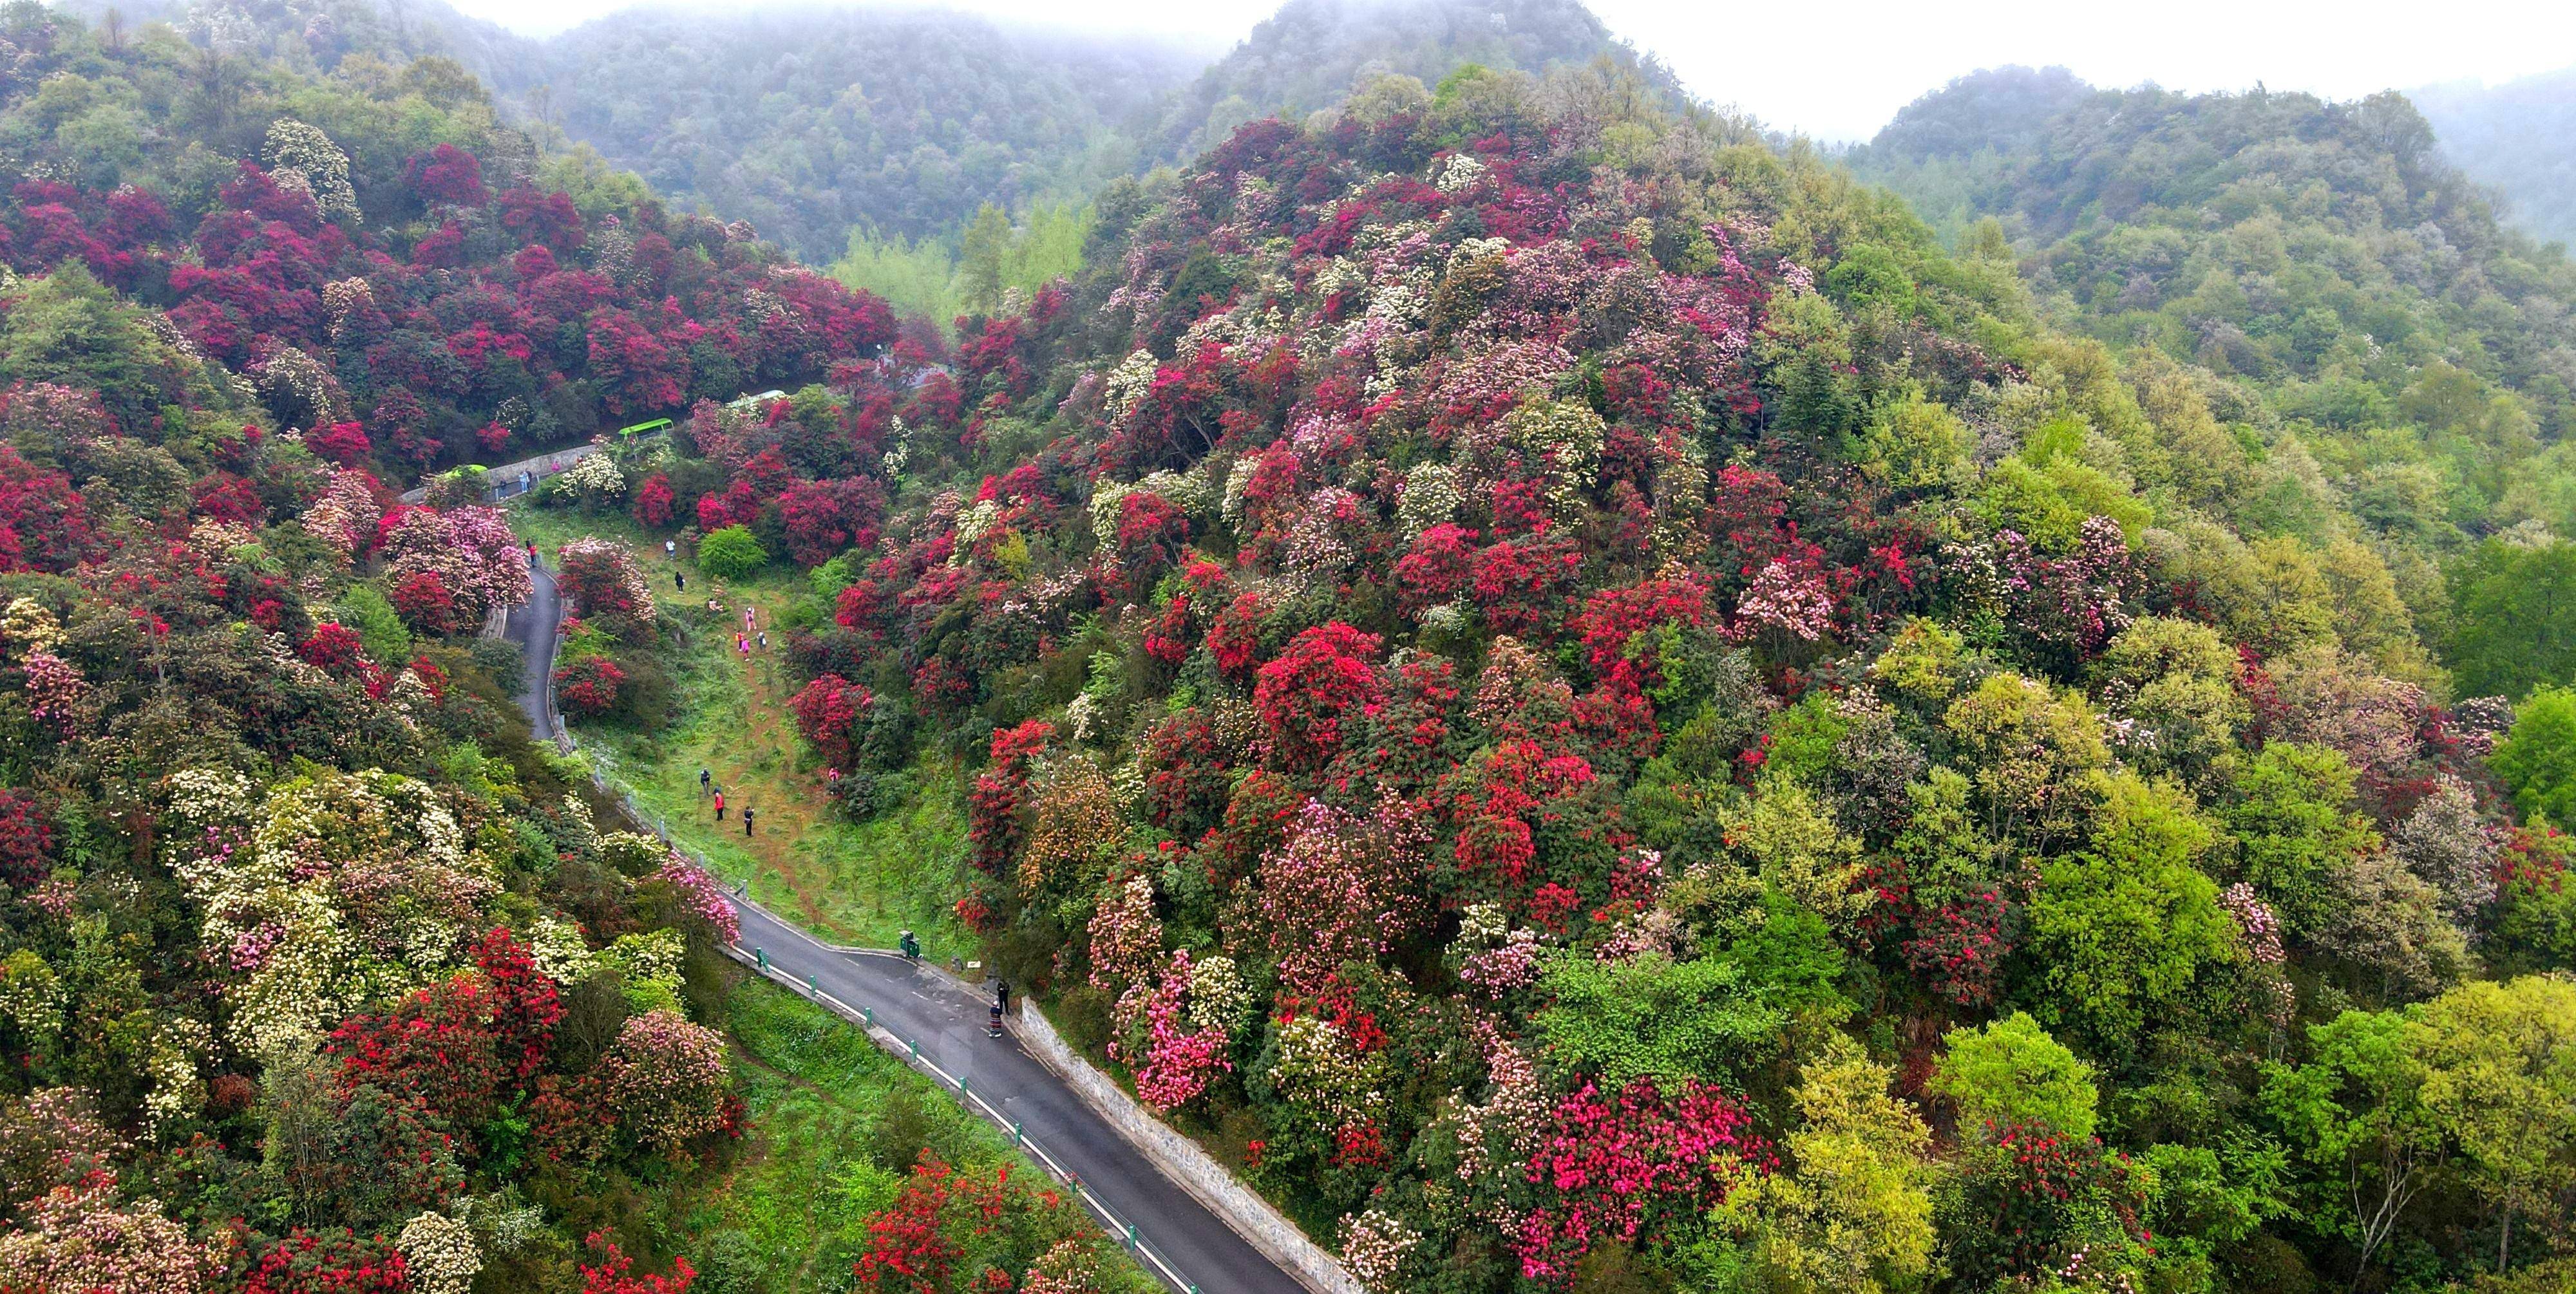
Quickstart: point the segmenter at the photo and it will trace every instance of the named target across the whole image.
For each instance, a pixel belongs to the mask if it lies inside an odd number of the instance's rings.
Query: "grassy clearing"
[[[885,1159],[924,1145],[952,1164],[977,1164],[1006,1159],[1037,1173],[998,1130],[963,1113],[932,1083],[871,1044],[858,1030],[791,993],[758,979],[747,979],[728,995],[728,1030],[735,1041],[738,1088],[749,1110],[751,1131],[739,1159],[717,1178],[671,1196],[662,1220],[672,1249],[691,1254],[717,1290],[783,1294],[850,1289],[852,1261],[868,1246],[867,1217],[893,1201],[903,1182]],[[1144,1274],[1123,1257],[1112,1257],[1124,1288],[1145,1289]]]
[[[672,722],[656,734],[603,723],[576,728],[586,759],[628,789],[638,804],[728,881],[750,880],[752,898],[834,941],[891,947],[900,929],[913,929],[933,957],[972,954],[975,940],[955,919],[952,904],[963,891],[965,827],[952,768],[921,762],[908,772],[914,790],[906,802],[864,823],[848,823],[827,806],[821,770],[804,754],[787,702],[796,689],[784,666],[780,617],[807,589],[801,577],[780,566],[750,581],[716,582],[684,556],[677,563],[690,582],[685,594],[673,588],[661,543],[620,518],[522,508],[512,516],[521,533],[547,550],[583,535],[627,539],[643,558],[663,609],[682,631],[655,652],[672,685]],[[740,657],[732,645],[746,604],[772,633],[769,650]],[[697,786],[699,769],[707,769],[727,797],[727,820],[718,824]],[[756,808],[757,835],[743,836],[737,810]]]

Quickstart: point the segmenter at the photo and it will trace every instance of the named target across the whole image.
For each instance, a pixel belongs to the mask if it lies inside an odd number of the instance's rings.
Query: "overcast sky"
[[[2255,83],[2352,99],[2379,89],[2464,80],[2499,82],[2576,64],[2576,4],[2560,0],[2407,0],[2165,0],[2145,5],[2071,5],[2062,0],[1844,1],[1829,7],[1780,3],[1737,5],[1698,0],[1591,0],[1612,32],[1663,58],[1696,94],[1748,110],[1769,124],[1831,139],[1866,138],[1906,102],[1958,75],[1998,64],[2064,65],[2095,84],[2124,86],[2146,81],[2193,91],[2248,89]],[[1222,50],[1277,7],[1274,0],[962,0],[952,6],[1004,18],[1118,31],[1144,30]],[[628,5],[622,0],[451,0],[461,8],[530,34],[546,34]]]

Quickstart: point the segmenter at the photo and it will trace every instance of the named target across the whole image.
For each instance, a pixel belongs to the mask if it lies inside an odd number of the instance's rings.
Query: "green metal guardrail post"
[[[757,947],[754,949],[757,965],[764,973],[768,967],[765,949]]]
[[[810,974],[806,977],[806,985],[809,993],[819,993],[819,988],[814,975]]]
[[[864,1024],[872,1028],[874,1024],[873,1015],[873,1010],[869,1007],[861,1007]]]
[[[1125,1241],[1128,1248],[1132,1250],[1138,1246],[1138,1235],[1136,1225],[1129,1222],[1125,1227]]]
[[[907,1045],[910,1057],[915,1060],[919,1060],[920,1052],[917,1040],[908,1040]]]
[[[1025,1141],[1022,1122],[1014,1121],[1011,1126],[1015,1148],[1024,1147]]]

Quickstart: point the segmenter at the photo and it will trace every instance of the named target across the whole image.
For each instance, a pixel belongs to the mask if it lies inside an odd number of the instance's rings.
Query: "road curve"
[[[541,740],[558,736],[553,714],[551,676],[563,611],[556,581],[533,550],[529,556],[531,587],[530,600],[508,610],[505,628],[507,637],[521,646],[524,656],[524,673],[517,696],[532,733]]]
[[[1187,1294],[1302,1294],[1303,1287],[1177,1183],[1167,1178],[1013,1037],[989,1038],[984,998],[937,971],[890,954],[836,950],[752,903],[736,902],[743,944],[779,971],[872,1016],[876,1023],[954,1079],[961,1079],[1117,1216],[1135,1227],[1138,1240],[1160,1262],[1146,1261],[1146,1269]],[[527,654],[520,701],[535,734],[557,736],[551,702],[551,672],[562,608],[554,580],[539,561],[532,561],[532,597],[508,615],[506,632]]]

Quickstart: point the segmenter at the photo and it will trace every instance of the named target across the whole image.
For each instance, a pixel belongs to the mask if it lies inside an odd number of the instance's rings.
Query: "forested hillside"
[[[1032,1187],[1003,1140],[923,1109],[917,1081],[825,1017],[740,980],[720,955],[735,919],[708,873],[609,815],[581,765],[529,740],[518,647],[475,632],[530,594],[532,549],[472,489],[437,483],[424,507],[395,502],[393,472],[616,416],[867,360],[890,327],[884,310],[702,218],[666,219],[632,179],[538,157],[453,62],[346,56],[327,80],[251,52],[189,47],[166,27],[93,29],[21,4],[0,13],[12,74],[0,93],[0,145],[18,177],[0,214],[0,1131],[0,1289],[31,1294],[518,1294],[730,1294],[847,1285],[880,1209],[958,1237],[946,1260],[1081,1291],[1131,1290],[1135,1277],[1060,1196]],[[647,644],[664,634],[631,552],[578,541],[556,553],[588,634]]]
[[[2546,522],[2513,513],[2554,453],[2561,262],[2495,234],[2398,104],[2209,103],[2096,117],[2099,158],[2019,171],[2021,259],[1990,224],[1957,255],[1901,205],[1810,153],[1776,154],[1739,122],[1674,114],[1616,70],[1384,80],[1311,123],[1253,122],[1174,176],[1109,192],[1083,273],[965,323],[945,373],[908,351],[756,417],[705,405],[670,446],[627,456],[632,516],[746,572],[780,561],[809,571],[811,593],[785,618],[808,754],[861,819],[944,755],[968,760],[972,887],[956,910],[1072,1037],[1339,1251],[1372,1290],[2311,1289],[2559,1289],[2576,1152],[2576,992],[2559,807],[2576,805],[2576,704],[2534,646],[2569,639],[2457,561],[2559,562]],[[2267,142],[2173,150],[2199,206],[2237,220],[2124,221],[2181,200],[2109,164],[2128,133],[2166,128]],[[2137,305],[2111,316],[2083,258],[2139,245]],[[796,523],[823,496],[870,500],[847,550]],[[2046,100],[2045,78],[1991,99]]]
[[[518,205],[463,190],[475,142],[502,170],[527,163],[450,65],[357,68],[325,85],[270,67],[208,61],[171,39],[108,39],[21,5],[4,19],[17,68],[0,119],[16,167],[0,296],[0,1030],[0,1289],[76,1291],[642,1289],[618,1240],[665,1264],[644,1217],[648,1193],[735,1153],[744,1107],[731,1095],[716,954],[732,919],[707,877],[649,839],[605,829],[516,713],[517,652],[470,638],[489,613],[528,596],[527,564],[506,521],[484,507],[402,508],[371,472],[361,418],[402,446],[394,399],[337,385],[328,361],[291,346],[366,310],[431,311],[496,292],[424,257],[392,257],[469,223],[488,240],[514,210],[561,214],[526,226],[529,248],[580,223],[560,193]]]
[[[2576,1274],[2576,894],[2567,887],[2576,762],[2576,475],[2568,471],[2576,270],[2498,223],[2406,102],[2094,91],[2048,72],[1977,77],[1916,105],[1854,163],[1929,212],[1613,61],[1369,77],[1338,107],[1240,125],[1181,166],[1114,180],[1042,249],[984,221],[992,275],[950,337],[789,262],[741,227],[668,212],[637,179],[511,131],[457,62],[386,59],[372,37],[311,68],[251,38],[77,25],[23,5],[1,10],[0,150],[20,174],[0,219],[0,1291],[720,1294],[779,1288],[1104,1294],[1142,1280],[996,1143],[940,1133],[884,1083],[746,1199],[710,1195],[792,1136],[751,1102],[816,1096],[772,1058],[821,1050],[828,1020],[752,1030],[717,952],[730,912],[710,877],[580,797],[584,767],[529,745],[507,695],[522,662],[472,633],[528,587],[518,533],[455,478],[400,506],[397,475],[677,409],[669,438],[619,443],[534,497],[571,605],[556,694],[640,761],[668,734],[672,660],[760,589],[802,752],[767,785],[862,827],[924,806],[964,821],[962,856],[890,871],[935,886],[986,959],[1134,1092],[1333,1248],[1370,1291],[2237,1290],[2558,1294]],[[707,618],[656,613],[654,562],[609,533],[673,540],[713,589]],[[1294,96],[1294,69],[1243,60],[1228,75]]]
[[[2447,85],[2425,87],[2408,93],[2436,129],[2443,153],[2479,184],[2493,186],[2506,197],[2508,219],[2540,238],[2576,244],[2576,67],[2493,86]]]
[[[669,214],[632,179],[575,156],[540,160],[527,138],[498,122],[488,95],[452,61],[426,58],[397,68],[367,53],[349,54],[327,81],[303,77],[274,61],[200,51],[157,24],[123,39],[64,35],[19,11],[21,78],[0,112],[0,145],[23,176],[0,211],[0,260],[36,276],[0,334],[0,373],[99,389],[123,426],[168,419],[175,376],[155,390],[126,381],[123,366],[193,357],[224,366],[235,403],[252,402],[334,463],[385,465],[389,476],[575,442],[603,428],[768,386],[808,381],[891,340],[894,322],[883,303],[783,261],[742,226]]]
[[[2509,691],[2576,678],[2576,660],[2559,644],[2553,609],[2517,596],[2563,559],[2557,538],[2576,532],[2567,432],[2576,428],[2575,264],[2498,221],[2479,189],[2443,160],[2427,122],[2394,92],[2343,105],[2285,93],[2189,97],[2153,90],[2091,91],[2044,73],[1983,73],[1915,103],[1853,162],[1945,223],[1971,256],[2014,257],[2046,313],[2063,327],[2214,374],[2224,417],[2263,430],[2257,451],[2348,511],[2394,575],[2397,595],[2472,691]],[[2239,526],[2256,532],[2316,530],[2313,506],[2214,481]],[[2176,456],[2176,471],[2212,471]]]
[[[1244,122],[1275,114],[1292,121],[1341,102],[1367,74],[1393,73],[1435,84],[1463,63],[1535,73],[1600,57],[1629,58],[1629,54],[1579,0],[1289,0],[1229,53],[1208,68],[1164,106],[1150,142],[1155,160],[1189,158],[1218,143]],[[1652,91],[1679,94],[1668,75],[1651,73]]]
[[[812,9],[724,14],[626,13],[588,23],[548,43],[543,113],[572,138],[592,145],[684,206],[704,205],[820,263],[840,252],[855,229],[912,239],[950,233],[988,203],[1016,212],[1040,200],[1082,199],[1107,179],[1139,169],[1143,159],[1134,131],[1164,93],[1188,77],[1198,60],[1171,47],[1057,31],[1001,30],[977,17],[934,11]]]
[[[615,166],[636,172],[673,206],[742,222],[816,265],[832,261],[858,235],[884,246],[926,242],[954,261],[968,224],[987,203],[1017,217],[1042,204],[1078,206],[1109,179],[1191,156],[1244,121],[1280,112],[1294,118],[1341,101],[1365,68],[1436,81],[1464,63],[1534,70],[1623,52],[1578,0],[1294,0],[1212,66],[1201,52],[1130,35],[1112,38],[1043,26],[1000,27],[979,17],[930,9],[626,10],[541,41],[523,38],[434,1],[262,0],[216,7],[150,1],[121,7],[126,26],[164,18],[196,40],[310,72],[331,70],[353,53],[401,63],[425,54],[452,58],[494,90],[510,119],[594,148]],[[96,21],[109,6],[81,0],[71,7]]]

